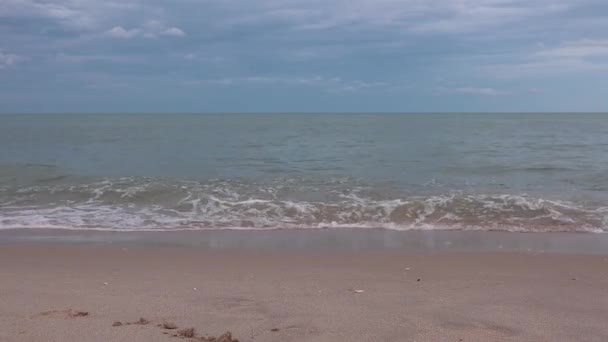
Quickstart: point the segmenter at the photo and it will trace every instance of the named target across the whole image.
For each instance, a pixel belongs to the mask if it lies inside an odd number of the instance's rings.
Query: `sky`
[[[417,112],[608,111],[608,0],[333,0],[96,0],[0,0],[0,112]]]

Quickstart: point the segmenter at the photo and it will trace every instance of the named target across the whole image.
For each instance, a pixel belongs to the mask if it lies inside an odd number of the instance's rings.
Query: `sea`
[[[0,114],[0,229],[56,228],[60,229],[126,231],[328,229],[337,228],[407,230],[472,230],[522,232],[608,232],[608,114],[564,113],[449,113],[321,113],[121,114],[60,113],[54,114]]]

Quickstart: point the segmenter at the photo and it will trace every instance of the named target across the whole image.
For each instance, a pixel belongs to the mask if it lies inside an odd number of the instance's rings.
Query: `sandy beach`
[[[218,336],[228,331],[240,341],[604,341],[608,338],[605,319],[608,315],[608,255],[590,255],[529,252],[470,252],[391,250],[379,248],[366,250],[280,250],[236,248],[211,249],[170,245],[69,243],[47,242],[13,242],[0,244],[0,341],[176,341],[177,330],[193,327],[197,336]],[[179,328],[171,330],[158,327],[164,323],[173,323]],[[134,324],[141,318],[148,324]]]

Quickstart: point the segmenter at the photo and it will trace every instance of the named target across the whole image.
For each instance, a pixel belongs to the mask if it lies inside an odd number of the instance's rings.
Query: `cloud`
[[[102,1],[86,0],[56,0],[50,1],[28,0],[2,0],[0,3],[0,18],[19,18],[17,19],[30,18],[45,19],[66,28],[74,30],[93,30],[99,27],[103,22],[121,15],[128,11],[137,10],[141,11],[142,6],[138,0],[121,1],[111,0]]]
[[[574,58],[599,57],[603,57],[608,56],[608,39],[580,39],[582,40],[564,42],[558,47],[537,52],[535,56],[553,58]]]
[[[456,88],[454,91],[458,93],[465,94],[477,95],[490,96],[494,96],[505,95],[509,93],[492,88],[488,88],[470,87],[463,87],[461,88]]]
[[[527,88],[527,93],[532,94],[544,94],[545,92],[545,90],[544,89],[536,88],[529,88],[528,90]]]
[[[70,54],[60,53],[55,56],[56,61],[60,62],[71,63],[76,63],[99,62],[125,62],[130,61],[134,58],[128,56],[106,55],[100,55],[88,54],[90,55],[82,54]]]
[[[28,60],[28,58],[14,54],[8,53],[6,53],[1,50],[0,51],[0,69],[6,68],[14,65],[18,63],[23,61]]]
[[[174,2],[138,0],[0,0],[0,68],[13,68],[30,56],[37,61],[19,69],[19,81],[24,89],[33,82],[60,92],[64,91],[52,86],[53,78],[44,75],[58,74],[83,88],[85,84],[102,84],[96,79],[78,83],[82,71],[95,72],[113,77],[107,87],[128,83],[125,93],[141,89],[152,92],[155,83],[151,79],[192,86],[212,88],[225,98],[235,95],[231,87],[278,89],[292,92],[292,98],[279,100],[297,104],[303,93],[340,92],[354,100],[363,100],[363,95],[371,95],[369,106],[403,106],[417,102],[428,101],[428,97],[386,100],[397,93],[407,97],[402,84],[416,84],[415,90],[408,93],[430,93],[440,84],[447,99],[486,97],[509,103],[510,96],[533,97],[534,92],[522,89],[547,88],[554,94],[557,88],[576,85],[584,93],[595,94],[605,82],[599,78],[608,71],[608,3],[604,0],[309,0],[232,0],[212,1],[186,0]],[[0,83],[1,88],[17,89],[6,77]],[[523,83],[503,82],[507,78],[530,78]],[[547,86],[559,74],[564,82]],[[434,82],[438,74],[445,78],[442,82]],[[449,106],[447,101],[438,106]]]
[[[291,86],[316,87],[324,89],[328,91],[337,92],[344,92],[355,91],[364,89],[388,86],[390,84],[383,82],[373,82],[357,80],[344,80],[339,77],[325,77],[321,76],[303,77],[289,77],[283,76],[279,77],[273,76],[250,76],[246,77],[227,78],[198,80],[191,80],[182,82],[182,85],[189,86],[201,86],[205,85],[224,86],[240,86],[256,84]]]
[[[443,92],[447,92],[461,94],[469,95],[486,96],[500,96],[512,94],[510,92],[496,89],[489,87],[472,87],[461,87],[450,89],[443,89]]]
[[[187,34],[182,30],[176,27],[165,28],[163,24],[157,21],[149,21],[140,28],[126,29],[121,26],[117,26],[105,32],[105,35],[117,39],[129,39],[138,37],[155,38],[159,35],[173,37],[183,37]]]
[[[526,2],[507,0],[488,0],[484,1],[443,1],[444,6],[428,9],[426,17],[410,27],[413,32],[439,33],[451,33],[473,32],[492,27],[500,27],[505,25],[528,20],[532,18],[544,17],[562,12],[569,8],[566,4],[553,1],[545,1],[541,0]]]
[[[129,86],[129,84],[125,82],[120,82],[116,83],[88,83],[84,85],[85,88],[90,89],[110,89],[125,88]]]
[[[175,27],[171,27],[161,32],[162,35],[178,37],[183,37],[187,34],[182,30],[180,29]]]
[[[447,94],[454,94],[475,96],[486,97],[498,97],[516,95],[536,94],[536,95],[545,93],[544,89],[537,88],[533,88],[510,90],[506,90],[500,89],[493,87],[483,87],[467,86],[465,87],[455,87],[451,88],[447,87],[440,87],[435,89],[434,92],[436,95]]]
[[[7,22],[10,26],[11,22],[22,23],[19,27],[20,32],[34,27],[36,31],[29,34],[56,32],[70,33],[79,36],[86,33],[95,37],[104,36],[119,39],[129,39],[137,37],[154,37],[161,35],[180,37],[185,35],[184,31],[177,27],[165,25],[165,8],[151,2],[140,0],[108,0],[102,1],[85,0],[0,0],[0,20],[7,18],[12,20]],[[141,22],[142,18],[152,18]],[[115,25],[118,21],[123,25]],[[32,25],[22,25],[27,23]]]
[[[31,0],[3,0],[0,4],[0,17],[33,18],[47,18],[69,26],[83,27],[87,27],[91,25],[91,18],[79,9],[70,6],[66,3],[58,2],[53,3],[49,2],[42,2]]]
[[[217,64],[226,62],[227,60],[226,58],[219,56],[214,56],[202,54],[192,53],[187,53],[182,56],[183,58],[184,59],[188,61],[192,61]]]
[[[121,39],[130,39],[135,37],[140,34],[141,30],[139,29],[125,29],[121,26],[117,26],[105,32],[106,35],[112,38]]]
[[[225,6],[232,11],[225,24],[230,25],[242,25],[249,26],[261,23],[275,22],[301,30],[313,30],[346,29],[360,31],[367,31],[371,29],[387,29],[399,32],[448,34],[467,32],[476,32],[487,28],[498,27],[535,18],[544,18],[581,6],[595,0],[581,0],[574,2],[563,0],[538,0],[532,1],[510,0],[437,0],[433,1],[423,0],[334,0],[330,1],[314,0],[305,1],[299,0],[263,0],[250,3],[255,5],[244,6],[243,13],[236,10],[236,1],[226,1],[234,7]]]
[[[603,72],[608,71],[608,60],[603,57],[608,57],[608,40],[604,39],[584,39],[562,42],[558,46],[547,48],[543,43],[537,50],[524,55],[510,63],[489,64],[481,67],[481,70],[486,73],[501,78],[510,78],[553,75],[559,75],[568,73],[595,72]]]
[[[561,75],[570,73],[591,72],[604,72],[608,71],[608,63],[604,62],[592,62],[579,59],[561,59],[549,60],[543,59],[533,61],[486,65],[480,68],[484,72],[495,77],[508,79],[512,78],[541,77]]]

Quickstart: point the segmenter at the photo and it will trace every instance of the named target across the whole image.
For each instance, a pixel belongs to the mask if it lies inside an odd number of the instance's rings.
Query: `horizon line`
[[[456,111],[452,112],[438,111],[326,111],[307,111],[303,112],[295,111],[199,111],[154,112],[152,111],[117,111],[105,112],[83,111],[30,112],[0,112],[0,115],[23,115],[42,114],[47,115],[70,114],[98,114],[102,115],[113,114],[134,114],[143,115],[166,114],[192,114],[209,115],[232,114],[324,114],[608,114],[608,111],[604,112],[600,111]]]

